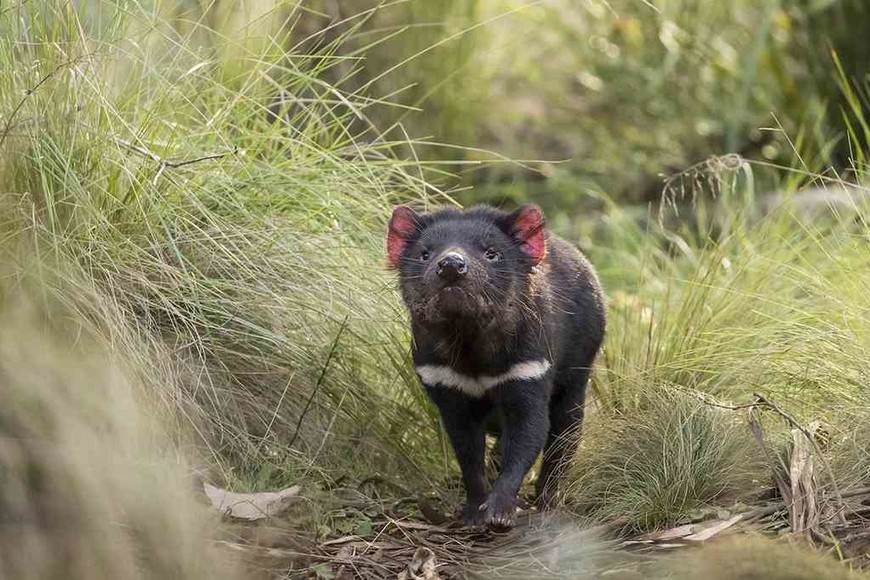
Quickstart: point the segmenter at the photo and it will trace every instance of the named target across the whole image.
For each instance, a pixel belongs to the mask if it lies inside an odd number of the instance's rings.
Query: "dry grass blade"
[[[223,553],[211,544],[219,535],[216,515],[207,513],[190,485],[190,466],[181,456],[159,395],[141,382],[130,366],[140,345],[123,326],[122,317],[115,318],[117,342],[110,345],[81,326],[71,325],[69,304],[40,304],[29,299],[39,292],[13,287],[5,277],[0,283],[0,395],[0,525],[0,577],[19,580],[66,578],[73,580],[150,577],[203,579],[236,578],[239,571]],[[163,377],[171,386],[171,374]]]

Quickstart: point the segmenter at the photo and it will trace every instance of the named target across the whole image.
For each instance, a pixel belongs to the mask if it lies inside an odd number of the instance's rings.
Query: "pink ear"
[[[538,206],[531,204],[522,206],[511,214],[512,224],[511,234],[522,243],[521,250],[532,258],[533,265],[539,264],[544,258],[546,254],[546,239],[544,225],[544,215]]]
[[[386,240],[388,263],[389,267],[393,269],[398,269],[401,263],[401,258],[410,237],[417,230],[418,220],[418,215],[410,208],[406,206],[398,206],[394,208],[388,226]]]

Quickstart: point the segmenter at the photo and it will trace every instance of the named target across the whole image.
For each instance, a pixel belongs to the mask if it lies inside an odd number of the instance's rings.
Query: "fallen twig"
[[[859,488],[845,491],[841,494],[843,498],[849,498],[866,495],[870,495],[870,487],[862,487],[864,488]]]
[[[167,168],[178,168],[206,161],[220,159],[229,156],[234,155],[239,151],[236,146],[230,151],[208,154],[197,158],[175,161],[160,156],[146,147],[135,144],[128,140],[112,136],[113,140],[120,146],[129,149],[158,163],[158,169],[152,181],[152,185],[156,186],[161,176]]]
[[[785,505],[777,502],[776,504],[770,505],[764,507],[758,508],[746,513],[744,520],[748,522],[752,522],[760,520],[770,516],[778,512],[786,509]]]

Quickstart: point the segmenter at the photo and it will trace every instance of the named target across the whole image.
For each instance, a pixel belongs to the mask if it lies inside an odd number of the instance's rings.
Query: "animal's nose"
[[[454,252],[450,252],[443,256],[437,263],[437,275],[449,282],[453,282],[464,276],[468,270],[467,264],[465,258],[461,254]]]

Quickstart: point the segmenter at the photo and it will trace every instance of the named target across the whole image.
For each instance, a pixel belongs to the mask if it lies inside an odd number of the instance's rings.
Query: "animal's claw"
[[[494,531],[505,531],[514,527],[516,523],[516,505],[515,501],[509,501],[496,498],[491,498],[479,507],[484,514],[484,522],[487,527]]]
[[[483,525],[485,513],[482,505],[477,503],[467,503],[463,509],[462,514],[462,518],[463,524],[469,527],[475,527]]]

